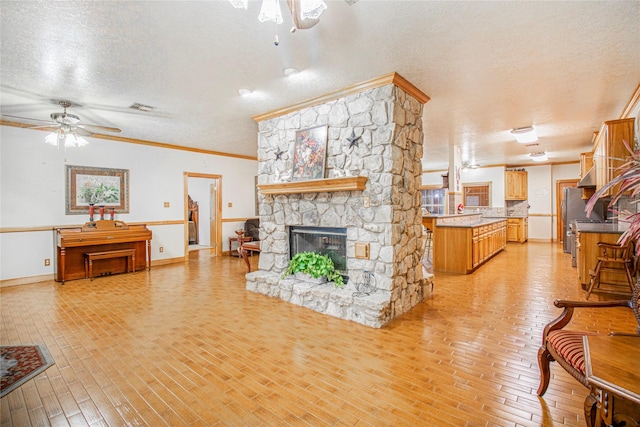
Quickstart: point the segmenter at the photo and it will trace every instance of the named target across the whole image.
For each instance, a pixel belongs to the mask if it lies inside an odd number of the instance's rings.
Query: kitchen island
[[[433,242],[434,246],[433,259],[434,270],[444,272],[452,273],[469,274],[486,262],[496,254],[506,247],[506,218],[483,218],[481,213],[454,215],[436,217],[433,229]]]
[[[582,223],[578,222],[575,224],[577,237],[576,250],[577,267],[579,280],[584,289],[587,287],[590,281],[590,276],[589,271],[594,269],[597,263],[601,251],[597,244],[600,242],[615,244],[626,229],[626,224],[621,225],[617,223]],[[603,272],[601,280],[607,283],[626,283],[626,276],[622,273]]]

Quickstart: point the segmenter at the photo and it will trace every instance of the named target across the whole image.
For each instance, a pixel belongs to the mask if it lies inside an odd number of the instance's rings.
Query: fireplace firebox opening
[[[346,249],[346,242],[347,232],[346,228],[321,227],[291,226],[289,229],[290,259],[300,252],[316,252],[327,256],[333,261],[335,268],[344,278],[346,283],[348,279]]]

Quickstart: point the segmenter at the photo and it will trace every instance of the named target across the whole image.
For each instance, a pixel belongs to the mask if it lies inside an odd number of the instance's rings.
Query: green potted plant
[[[316,252],[301,252],[293,256],[287,269],[283,274],[283,278],[289,275],[293,275],[297,273],[304,273],[316,279],[324,277],[329,281],[334,283],[335,287],[344,287],[344,282],[343,277],[335,268],[333,261],[328,256],[320,254]]]

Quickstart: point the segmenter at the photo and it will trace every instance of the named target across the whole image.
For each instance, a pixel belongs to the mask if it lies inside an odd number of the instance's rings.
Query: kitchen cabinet
[[[596,175],[596,189],[599,189],[616,177],[618,174],[617,168],[624,163],[629,154],[624,144],[624,141],[632,145],[634,136],[634,118],[614,120],[604,122],[594,144],[594,152],[593,159]],[[617,192],[617,188],[608,191],[604,196]]]
[[[586,152],[580,154],[580,180],[583,180],[587,175],[593,168],[594,164],[593,159],[593,152]],[[595,185],[593,186],[586,186],[582,188],[582,199],[587,200],[595,193]],[[593,141],[594,143],[597,136],[597,132],[594,132],[594,136]]]
[[[507,170],[505,173],[505,200],[527,200],[528,196],[528,176],[526,171],[511,171]]]
[[[434,236],[434,270],[439,271],[453,273],[469,274],[489,260],[496,254],[505,248],[506,242],[507,229],[505,220],[482,221],[474,225],[446,226],[436,226]]]
[[[588,172],[593,166],[593,152],[585,152],[580,154],[580,178],[581,178],[585,177]]]
[[[528,240],[528,218],[507,218],[507,242],[516,242],[523,243]]]

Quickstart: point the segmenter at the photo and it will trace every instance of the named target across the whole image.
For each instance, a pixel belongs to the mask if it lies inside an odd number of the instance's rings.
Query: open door
[[[185,258],[188,257],[190,237],[194,233],[189,231],[189,226],[193,227],[189,220],[189,216],[191,213],[190,208],[195,202],[199,205],[198,220],[198,249],[209,249],[212,256],[217,256],[222,255],[222,243],[221,238],[222,232],[221,214],[222,208],[221,191],[221,181],[222,177],[219,175],[184,172],[185,223]]]

